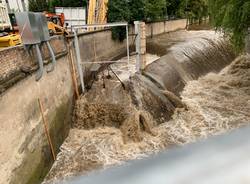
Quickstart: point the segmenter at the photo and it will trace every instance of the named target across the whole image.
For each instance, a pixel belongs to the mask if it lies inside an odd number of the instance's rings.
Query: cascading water
[[[105,81],[105,88],[103,88],[103,80],[100,75],[99,80],[93,84],[92,89],[77,102],[75,111],[73,127],[68,137],[63,145],[55,163],[47,177],[44,183],[48,183],[73,176],[85,174],[93,170],[106,168],[115,165],[122,164],[131,159],[139,159],[169,148],[173,146],[189,143],[234,129],[246,125],[250,120],[250,56],[242,56],[233,61],[234,55],[229,45],[221,37],[210,31],[208,35],[204,32],[186,32],[191,37],[185,36],[183,42],[175,44],[168,49],[165,56],[148,65],[143,75],[134,75],[126,84],[126,90],[124,90],[118,80],[113,76]],[[119,76],[125,80],[127,68],[114,66]],[[153,60],[158,58],[152,56]]]

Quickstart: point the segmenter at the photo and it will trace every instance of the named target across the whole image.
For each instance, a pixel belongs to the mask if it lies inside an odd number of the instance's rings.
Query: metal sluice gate
[[[129,39],[129,32],[128,23],[126,22],[116,22],[118,23],[99,24],[95,24],[76,26],[72,26],[72,28],[74,35],[74,42],[76,57],[77,66],[80,79],[81,86],[83,94],[85,92],[84,77],[84,71],[82,67],[82,65],[91,64],[103,64],[122,63],[126,63],[129,65],[130,60]],[[80,50],[78,37],[77,33],[77,29],[86,29],[88,30],[90,28],[109,28],[112,27],[126,27],[126,40],[127,58],[127,62],[115,61],[95,61],[93,62],[87,61],[82,62]]]

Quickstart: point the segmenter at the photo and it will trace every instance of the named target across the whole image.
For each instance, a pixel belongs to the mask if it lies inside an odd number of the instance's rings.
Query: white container
[[[85,25],[86,23],[86,8],[82,7],[55,7],[55,10],[56,14],[64,13],[65,19],[65,24],[68,23],[68,28],[72,27],[70,26],[81,25]],[[63,25],[65,26],[67,25]]]

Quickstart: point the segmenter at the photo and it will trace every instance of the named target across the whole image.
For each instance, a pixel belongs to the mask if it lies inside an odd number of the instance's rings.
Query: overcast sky
[[[11,9],[13,9],[18,10],[18,6],[17,3],[18,3],[21,10],[22,12],[22,9],[21,0],[9,0],[9,4]],[[25,0],[26,8],[28,4],[28,0]]]

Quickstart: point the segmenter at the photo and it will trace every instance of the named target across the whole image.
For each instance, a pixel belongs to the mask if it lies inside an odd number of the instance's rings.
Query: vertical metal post
[[[140,54],[140,23],[139,21],[135,21],[134,23],[135,27],[136,43],[136,72],[140,73],[141,64],[140,61],[141,61]]]
[[[54,70],[56,63],[56,59],[53,49],[50,44],[49,41],[46,41],[47,46],[50,53],[52,59],[52,63],[51,68],[48,69],[47,72],[50,72]]]
[[[126,26],[126,36],[127,48],[127,52],[128,66],[130,63],[130,55],[129,42],[129,29],[127,24]]]
[[[22,8],[25,13],[26,9],[26,8],[24,0],[21,0]]]
[[[43,61],[41,52],[39,46],[39,44],[36,44],[35,47],[37,55],[38,62],[39,68],[39,69],[36,75],[36,81],[38,81],[42,78],[43,74]]]
[[[5,0],[7,7],[9,13],[11,13],[10,5],[9,4],[8,0]]]
[[[84,78],[83,70],[81,64],[81,59],[79,46],[78,37],[75,29],[73,30],[74,36],[74,43],[76,55],[76,59],[78,71],[80,77],[80,81],[83,94],[85,90],[84,84],[84,80],[83,76]]]

